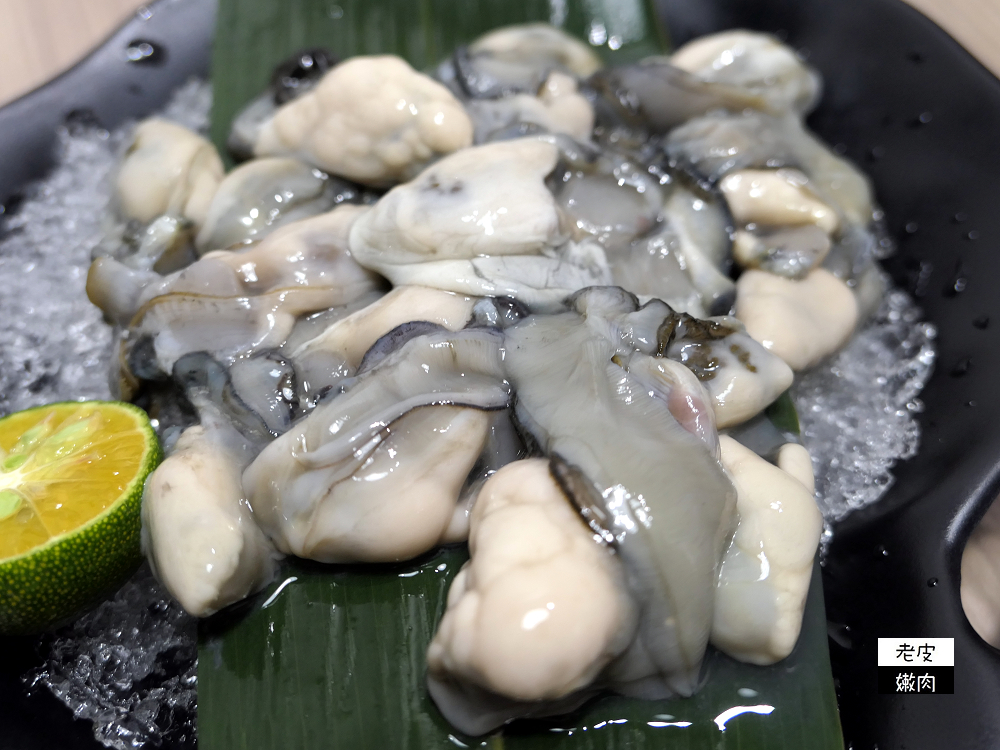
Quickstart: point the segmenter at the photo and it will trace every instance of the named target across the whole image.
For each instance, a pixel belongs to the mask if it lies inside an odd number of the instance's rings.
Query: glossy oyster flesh
[[[147,400],[166,392],[183,404],[182,437],[146,492],[146,550],[162,579],[190,612],[207,615],[263,585],[279,553],[337,563],[396,562],[469,538],[471,559],[454,583],[444,618],[427,655],[430,693],[450,721],[469,734],[483,733],[513,718],[566,712],[604,689],[641,697],[693,693],[707,643],[750,663],[773,663],[794,647],[819,530],[808,452],[763,415],[794,378],[841,347],[881,298],[879,214],[866,178],[811,135],[800,120],[818,98],[819,78],[790,50],[765,34],[734,32],[694,41],[671,55],[605,69],[588,46],[542,24],[501,29],[455,52],[430,79],[393,57],[361,57],[339,63],[314,50],[295,56],[233,126],[233,142],[251,160],[224,176],[197,135],[156,124],[143,125],[118,179],[123,196],[147,167],[154,178],[119,206],[122,221],[91,267],[87,294],[122,331],[117,377],[122,396]],[[208,550],[229,560],[207,571]],[[188,530],[201,522],[214,531],[202,537]]]

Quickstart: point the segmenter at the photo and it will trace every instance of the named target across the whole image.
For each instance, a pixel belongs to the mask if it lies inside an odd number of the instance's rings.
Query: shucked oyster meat
[[[397,284],[416,284],[469,295],[514,297],[531,307],[552,309],[567,295],[581,288],[610,281],[604,251],[598,243],[585,239],[577,242],[562,232],[559,211],[544,178],[555,168],[559,152],[553,143],[528,138],[469,148],[441,160],[412,181],[391,190],[351,229],[350,250],[358,262]]]
[[[121,226],[99,249],[88,279],[88,296],[122,332],[115,377],[123,397],[177,399],[173,452],[150,479],[144,498],[144,548],[161,579],[189,612],[206,616],[262,587],[282,554],[329,563],[399,562],[468,538],[471,558],[452,583],[446,611],[427,653],[429,692],[447,719],[468,735],[485,733],[515,718],[567,712],[604,690],[644,698],[694,694],[708,644],[739,660],[765,665],[785,658],[796,643],[820,529],[809,453],[768,417],[798,373],[837,351],[877,305],[882,292],[880,215],[866,177],[814,137],[801,121],[820,95],[820,78],[791,50],[770,36],[737,30],[693,41],[668,56],[606,68],[590,47],[545,24],[501,28],[457,50],[428,77],[391,55],[336,60],[314,49],[297,55],[233,125],[231,142],[247,161],[224,176],[215,149],[195,134],[156,120],[141,124],[118,176]]]
[[[488,412],[507,409],[511,395],[501,365],[501,336],[491,329],[471,329],[454,333],[433,326],[433,331],[416,336],[383,353],[344,392],[321,405],[262,451],[244,474],[243,483],[263,529],[281,551],[327,562],[366,562],[406,560],[439,544],[459,507],[460,491],[486,442],[490,423]]]
[[[293,155],[321,169],[367,185],[386,186],[409,179],[434,158],[468,146],[472,140],[472,125],[461,105],[445,87],[411,68],[404,60],[393,56],[363,56],[350,59],[334,67],[305,94],[286,103],[245,136],[252,140],[251,151],[256,156]]]

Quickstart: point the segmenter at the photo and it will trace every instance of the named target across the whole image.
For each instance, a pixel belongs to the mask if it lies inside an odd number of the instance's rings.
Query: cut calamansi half
[[[161,459],[160,446],[146,414],[139,408],[121,402],[64,402],[22,411],[0,419],[0,634],[10,635],[36,632],[66,620],[104,593],[120,585],[140,563],[140,507],[144,479]]]

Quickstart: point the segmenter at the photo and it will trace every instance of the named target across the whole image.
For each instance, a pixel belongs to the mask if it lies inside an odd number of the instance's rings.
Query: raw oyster
[[[470,297],[420,286],[399,286],[380,299],[350,315],[336,321],[318,335],[296,348],[291,355],[312,391],[318,391],[333,384],[341,378],[355,374],[366,352],[382,337],[397,327],[414,321],[429,322],[451,331],[463,329],[471,318],[475,301]]]
[[[871,224],[874,208],[871,188],[868,179],[848,162],[834,153],[806,129],[796,116],[775,117],[762,112],[746,111],[737,114],[717,112],[692,119],[669,133],[665,143],[665,150],[671,162],[708,183],[714,184],[733,171],[745,169],[774,169],[785,167],[797,168],[808,177],[812,189],[823,201],[833,205],[848,222],[864,228]]]
[[[703,297],[692,281],[686,269],[686,258],[681,249],[681,242],[670,224],[663,224],[656,233],[633,241],[625,248],[609,253],[608,258],[613,283],[634,293],[644,299],[654,298],[664,301],[673,309],[703,318],[708,314]]]
[[[259,131],[264,122],[273,116],[278,107],[311,90],[316,84],[338,61],[327,49],[314,48],[299,51],[275,67],[268,90],[247,104],[234,118],[226,144],[229,151],[238,159],[245,160],[253,157],[253,148]]]
[[[674,65],[666,58],[651,57],[629,65],[600,70],[588,79],[588,83],[600,94],[597,104],[598,120],[606,126],[623,126],[640,133],[664,134],[693,118],[717,110],[740,112],[746,109],[770,110],[770,102],[762,94],[724,82],[706,81]]]
[[[199,252],[231,248],[265,238],[268,233],[285,224],[325,212],[344,202],[353,202],[358,195],[354,187],[295,159],[287,158],[265,158],[251,161],[238,167],[225,177],[214,196],[196,241]]]
[[[735,492],[715,458],[716,436],[709,396],[684,366],[643,352],[656,351],[656,305],[636,310],[635,298],[617,289],[590,289],[575,296],[571,313],[530,317],[508,331],[505,365],[517,393],[516,418],[545,454],[558,458],[566,471],[556,477],[607,541],[614,543],[627,568],[630,587],[641,605],[639,637],[663,689],[689,696],[696,688],[698,670],[710,629],[715,578],[733,519]]]
[[[98,258],[91,267],[87,281],[87,295],[112,321],[124,326],[130,323],[140,308],[157,298],[173,294],[244,298],[286,289],[303,288],[322,288],[332,291],[333,305],[342,305],[381,288],[382,280],[353,261],[347,247],[347,237],[351,224],[367,209],[351,206],[342,206],[326,214],[287,225],[257,244],[238,251],[214,251],[184,269],[168,276],[132,270],[111,257]]]
[[[144,552],[158,578],[190,614],[203,617],[244,598],[266,585],[274,575],[276,554],[257,525],[241,486],[241,471],[249,460],[247,445],[224,420],[203,410],[203,424],[189,428],[179,437],[172,452],[147,480],[142,502],[142,536]]]
[[[415,180],[390,190],[351,230],[350,248],[357,262],[389,278],[393,283],[422,285],[473,296],[510,296],[536,309],[553,309],[573,290],[610,281],[603,249],[594,241],[574,242],[562,233],[556,203],[544,180],[556,165],[559,150],[551,143],[529,138],[489,144],[460,151],[429,167]]]
[[[820,97],[821,80],[818,74],[802,62],[795,52],[770,35],[740,30],[734,30],[698,38],[680,47],[670,57],[670,63],[706,81],[729,83],[757,93],[769,101],[769,109],[775,111],[794,111],[801,114],[810,112]]]
[[[733,247],[734,260],[745,268],[757,268],[791,278],[801,278],[825,259],[832,246],[832,237],[839,234],[843,226],[837,211],[816,196],[807,177],[800,171],[788,167],[775,170],[746,169],[730,172],[718,183],[739,228],[736,232]]]
[[[565,134],[579,141],[589,140],[594,126],[594,110],[588,99],[579,93],[576,81],[569,76],[558,72],[551,72],[536,94],[516,94],[498,99],[472,99],[466,103],[466,109],[474,124],[474,142],[478,144],[517,137],[531,133],[542,132]]]
[[[488,411],[506,409],[511,393],[501,370],[501,334],[489,329],[470,329],[454,333],[440,330],[400,341],[398,347],[374,357],[344,392],[323,403],[262,451],[243,475],[244,486],[262,527],[280,550],[316,560],[331,562],[404,560],[416,556],[438,544],[447,531],[454,514],[466,512],[458,504],[461,489],[486,442],[491,420]]]
[[[413,178],[430,160],[469,146],[472,141],[472,125],[462,106],[445,87],[413,69],[402,59],[392,56],[360,56],[348,60],[334,67],[307,93],[283,105],[270,117],[263,121],[253,137],[253,154],[259,156],[293,155],[322,170],[367,185],[384,187]]]
[[[649,174],[644,166],[633,159],[609,149],[602,149],[574,142],[564,137],[540,137],[559,146],[561,159],[547,180],[559,208],[571,223],[575,234],[594,237],[612,254],[655,228],[663,207],[663,196],[658,180]]]
[[[172,293],[154,298],[140,309],[121,344],[121,356],[130,375],[141,380],[163,380],[171,373],[175,362],[187,353],[206,351],[221,361],[231,362],[238,356],[249,356],[256,352],[277,347],[287,338],[299,316],[336,305],[340,298],[337,290],[320,287],[297,287],[246,297],[216,297],[187,293]]]
[[[553,71],[581,78],[587,77],[603,66],[600,58],[586,44],[545,23],[504,26],[479,38],[466,48],[460,46],[451,58],[441,65],[437,72],[438,78],[451,87],[461,97],[490,99],[519,94],[535,94]]]
[[[726,199],[733,218],[741,225],[753,224],[763,227],[814,225],[831,235],[837,232],[840,226],[840,221],[835,210],[810,192],[808,178],[797,170],[785,168],[774,170],[739,170],[728,173],[720,182],[720,188]]]
[[[761,412],[792,385],[793,372],[784,361],[748,335],[739,321],[731,318],[718,318],[702,322],[682,315],[666,319],[658,332],[660,347],[667,355],[692,370],[711,397],[716,426],[721,429],[742,423]]]
[[[228,367],[206,352],[194,352],[183,355],[173,365],[172,380],[184,393],[189,402],[204,410],[207,403],[213,412],[225,417],[248,442],[248,449],[253,455],[272,439],[286,431],[298,414],[297,376],[293,368],[277,351],[262,351],[254,356],[238,359]]]
[[[147,223],[164,213],[182,217],[199,226],[205,221],[209,205],[224,175],[224,167],[215,147],[205,139],[184,127],[158,118],[151,118],[139,124],[117,175],[116,192],[119,209],[125,217]]]
[[[733,245],[734,260],[744,268],[755,268],[788,278],[803,278],[811,269],[820,265],[830,252],[833,243],[828,233],[815,224],[772,230],[759,231],[737,230]]]
[[[496,472],[484,485],[472,510],[469,543],[471,557],[452,583],[446,611],[427,653],[429,693],[451,724],[470,735],[480,735],[515,717],[569,711],[598,690],[592,685],[607,664],[626,649],[634,636],[638,611],[628,592],[623,567],[609,549],[598,545],[550,473],[548,460],[531,459],[512,463]]]
[[[841,348],[848,341],[859,320],[859,305],[850,287],[825,269],[817,267],[799,281],[752,269],[744,272],[737,281],[736,317],[743,322],[749,335],[783,360],[795,371],[807,369]]]
[[[798,638],[815,555],[822,529],[822,517],[812,493],[812,471],[808,453],[801,445],[788,444],[778,453],[778,466],[769,463],[730,437],[721,436],[722,461],[737,487],[737,509],[739,523],[722,565],[716,596],[711,639],[712,644],[737,659],[757,664],[771,664],[788,656]]]

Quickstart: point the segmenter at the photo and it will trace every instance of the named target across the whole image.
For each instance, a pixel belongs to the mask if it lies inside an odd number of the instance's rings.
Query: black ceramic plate
[[[978,638],[962,612],[959,595],[961,553],[969,534],[1000,488],[1000,389],[992,382],[1000,365],[1000,247],[1000,82],[933,23],[897,0],[657,0],[676,43],[724,28],[744,27],[777,33],[805,53],[824,76],[827,92],[809,124],[826,140],[839,146],[871,175],[900,251],[886,265],[898,284],[912,292],[939,330],[939,366],[924,392],[923,435],[919,456],[896,467],[896,484],[880,503],[848,518],[837,530],[823,574],[845,740],[853,750],[1000,747],[1000,654]],[[174,85],[207,70],[214,8],[213,0],[159,0],[150,18],[134,20],[71,72],[0,111],[0,201],[6,201],[49,168],[55,128],[69,116],[95,119],[109,128],[162,107]],[[28,698],[18,677],[38,661],[35,641],[0,639],[0,747],[4,750],[96,748],[88,723],[77,722],[47,693]],[[876,684],[876,638],[881,637],[955,637],[955,695],[880,696]],[[124,49],[137,39],[157,43],[165,52],[156,63],[140,65],[126,63]]]

